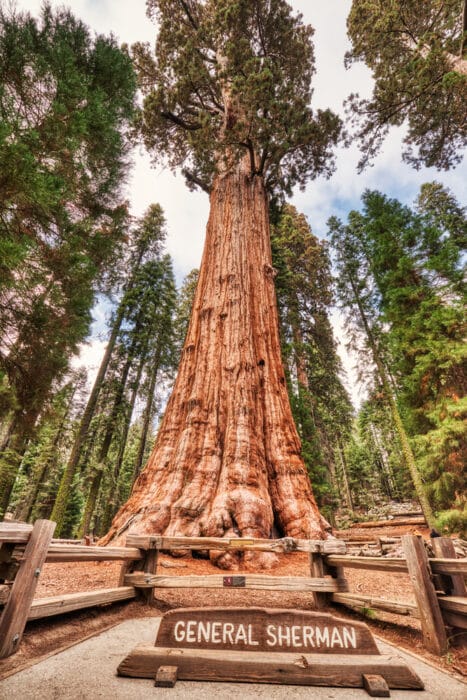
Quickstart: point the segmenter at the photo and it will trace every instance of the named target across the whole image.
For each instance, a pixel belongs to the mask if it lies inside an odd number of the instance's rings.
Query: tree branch
[[[255,157],[254,151],[252,143],[250,139],[249,139],[245,142],[239,142],[239,144],[247,149],[249,153],[251,173],[252,175],[257,174],[256,168]]]
[[[190,23],[195,30],[199,29],[198,28],[198,25],[193,16],[191,12],[190,8],[188,4],[185,0],[179,0],[180,3],[185,12],[186,15]]]
[[[185,168],[182,171],[182,175],[184,176],[188,183],[195,185],[204,191],[209,195],[211,191],[210,187],[207,183],[197,176],[192,172]]]
[[[199,130],[202,127],[198,124],[191,124],[187,122],[180,117],[171,112],[167,111],[161,112],[161,116],[166,119],[173,122],[175,124],[186,130],[193,131]]]

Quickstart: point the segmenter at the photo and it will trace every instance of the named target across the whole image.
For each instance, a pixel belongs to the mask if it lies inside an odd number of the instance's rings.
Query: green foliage
[[[437,521],[437,525],[438,531],[444,535],[454,533],[458,534],[460,538],[467,539],[467,511],[465,508],[462,510],[454,508],[446,511],[442,511],[438,514]]]
[[[102,36],[92,38],[89,30],[66,9],[53,10],[45,3],[39,21],[12,8],[0,10],[0,369],[8,378],[9,391],[8,408],[14,408],[11,448],[21,456],[54,383],[66,373],[70,357],[87,334],[96,290],[105,286],[107,272],[119,255],[123,236],[122,225],[127,215],[121,189],[128,166],[128,127],[132,119],[136,83],[130,59],[117,45],[115,39]]]
[[[465,331],[463,264],[466,226],[465,213],[450,194],[435,182],[422,187],[416,211],[375,191],[363,194],[363,211],[350,213],[347,227],[334,219],[330,223],[339,270],[338,292],[344,306],[356,310],[364,321],[360,327],[350,319],[354,333],[364,338],[378,368],[377,379],[392,406],[396,425],[402,419],[412,439],[418,466],[434,506],[445,509],[465,487],[466,444],[464,432],[466,380],[465,373],[466,350],[464,341]],[[406,458],[407,448],[402,446]]]
[[[177,357],[176,365],[178,365],[178,361],[180,357],[187,333],[192,311],[193,304],[199,273],[199,269],[193,269],[188,274],[183,281],[182,286],[178,293],[177,302],[176,315],[174,323],[175,333],[175,345]]]
[[[173,169],[184,166],[189,184],[209,190],[215,172],[229,166],[233,160],[249,155],[251,173],[267,177],[269,185],[282,193],[289,192],[294,184],[304,185],[307,179],[321,173],[329,175],[333,168],[331,149],[338,139],[341,126],[339,118],[329,110],[313,112],[309,105],[311,95],[310,84],[314,66],[311,28],[302,24],[300,15],[293,16],[289,5],[283,0],[156,0],[148,0],[148,15],[159,24],[155,58],[147,44],[136,44],[132,49],[141,89],[146,97],[138,126],[155,161],[166,160]]]
[[[332,480],[331,474],[335,471],[335,450],[351,423],[352,407],[339,375],[342,370],[327,312],[332,301],[330,265],[326,246],[313,235],[305,218],[289,204],[272,213],[273,223],[271,233],[273,264],[277,272],[275,280],[280,324],[283,361],[286,369],[287,383],[293,414],[302,441],[302,454],[313,484],[314,492],[322,503],[330,493]]]
[[[372,71],[375,83],[372,97],[368,100],[359,98],[358,94],[350,95],[348,106],[358,130],[356,134],[362,144],[363,154],[360,164],[362,168],[377,154],[390,127],[407,124],[405,160],[418,168],[421,164],[447,170],[461,161],[467,140],[467,128],[465,118],[465,105],[467,101],[467,57],[465,53],[465,36],[462,18],[463,0],[386,0],[383,4],[378,0],[354,0],[348,20],[348,32],[353,46],[346,58],[347,64],[362,59]]]
[[[350,487],[355,505],[368,509],[386,500],[398,500],[413,497],[413,486],[405,466],[399,440],[386,402],[380,392],[372,392],[369,398],[360,407],[350,439],[346,444],[345,453],[348,470]]]
[[[149,402],[149,410],[152,417],[155,386],[152,380],[154,370],[161,383],[167,381],[174,369],[174,330],[173,323],[176,301],[176,291],[171,259],[169,255],[162,256],[159,247],[157,254],[149,257],[133,271],[132,284],[128,287],[123,299],[122,324],[116,340],[111,361],[101,388],[101,395],[96,407],[94,418],[98,431],[92,441],[92,446],[83,463],[89,485],[86,507],[81,526],[84,532],[88,530],[98,501],[101,485],[106,483],[110,491],[107,499],[115,511],[121,470],[125,455],[125,449],[132,416],[137,399]],[[105,508],[95,524],[109,520]]]
[[[91,392],[81,419],[70,455],[62,475],[52,514],[57,523],[57,532],[61,532],[61,527],[75,474],[80,460],[86,464],[91,458],[92,446],[96,442],[98,432],[103,430],[104,421],[98,410],[98,400],[111,402],[111,392],[116,409],[111,410],[111,418],[107,419],[108,431],[107,446],[102,448],[103,452],[109,449],[115,427],[112,423],[125,416],[125,412],[131,416],[131,412],[125,402],[125,386],[129,377],[131,361],[121,360],[129,348],[118,347],[118,341],[125,332],[121,326],[132,322],[126,317],[133,315],[139,300],[143,305],[146,299],[138,297],[138,279],[146,274],[153,262],[160,260],[165,234],[165,221],[162,209],[159,204],[151,204],[142,218],[134,222],[131,228],[127,226],[125,232],[128,243],[114,279],[118,286],[121,297],[111,320],[111,329],[108,343]],[[132,354],[139,359],[139,366],[144,362],[148,339],[144,332],[145,341],[134,340]],[[119,383],[115,374],[119,362],[121,371],[123,361],[125,381]],[[104,381],[110,368],[114,373],[112,381]],[[137,391],[141,379],[137,369],[136,376]],[[96,474],[97,491],[101,476]],[[150,314],[143,309],[146,320]],[[118,399],[118,391],[122,395]],[[112,359],[113,366],[109,367]]]

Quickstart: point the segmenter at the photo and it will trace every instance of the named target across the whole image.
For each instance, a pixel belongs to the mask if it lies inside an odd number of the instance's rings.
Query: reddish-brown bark
[[[268,203],[262,178],[250,176],[246,164],[241,164],[234,169],[216,177],[211,196],[211,208],[203,257],[191,320],[175,385],[149,462],[135,484],[131,497],[118,513],[104,542],[108,542],[129,532],[195,536],[233,536],[270,537],[274,525],[284,535],[321,539],[325,522],[319,514],[300,452],[300,443],[290,409],[280,352],[277,314],[269,236]],[[231,553],[210,553],[223,568],[234,568],[237,560]],[[257,566],[268,566],[270,555],[251,554]]]

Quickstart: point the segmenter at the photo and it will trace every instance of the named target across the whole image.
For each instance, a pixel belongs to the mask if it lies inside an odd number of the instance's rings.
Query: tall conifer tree
[[[87,27],[64,8],[53,10],[45,3],[39,21],[14,9],[0,9],[0,374],[10,393],[10,412],[4,417],[9,423],[0,460],[0,513],[7,504],[21,458],[53,386],[67,370],[69,359],[88,332],[95,291],[104,284],[108,267],[118,255],[126,212],[121,189],[128,166],[128,146],[127,131],[134,112],[135,78],[129,56],[119,48],[113,38],[92,37]]]

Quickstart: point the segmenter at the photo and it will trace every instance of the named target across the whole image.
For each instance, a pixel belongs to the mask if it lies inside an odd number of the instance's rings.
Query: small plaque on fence
[[[224,576],[223,579],[223,587],[227,587],[244,588],[245,586],[245,580],[246,582],[245,576]]]

